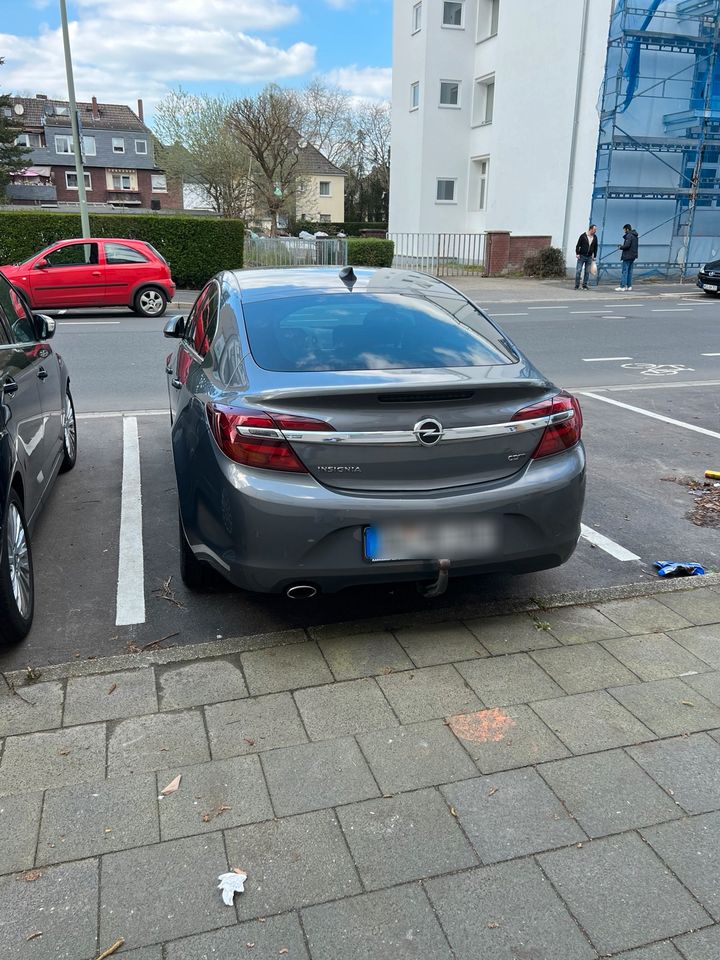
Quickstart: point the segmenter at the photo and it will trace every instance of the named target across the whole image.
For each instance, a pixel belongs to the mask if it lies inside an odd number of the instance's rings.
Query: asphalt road
[[[582,538],[573,559],[562,568],[524,577],[488,577],[457,580],[440,601],[423,601],[411,586],[351,590],[305,602],[244,594],[228,587],[206,595],[189,595],[179,578],[175,483],[171,459],[164,362],[173,344],[163,339],[160,322],[139,319],[123,311],[60,315],[55,343],[70,367],[79,421],[79,460],[75,470],[60,478],[33,536],[37,597],[36,622],[28,640],[0,656],[0,669],[124,653],[166,637],[165,646],[442,606],[465,613],[483,602],[510,597],[527,598],[654,579],[654,559],[693,559],[716,571],[720,568],[719,530],[695,526],[687,517],[693,499],[687,488],[666,478],[701,477],[705,469],[720,466],[720,303],[690,289],[669,295],[656,292],[625,295],[595,291],[552,301],[522,299],[488,303],[488,310],[538,366],[558,384],[580,393],[585,417],[584,437],[589,459],[588,491],[584,521],[595,544]],[[136,565],[145,621],[117,627],[118,548],[123,477],[123,424],[128,415],[136,419],[139,440],[143,557]]]

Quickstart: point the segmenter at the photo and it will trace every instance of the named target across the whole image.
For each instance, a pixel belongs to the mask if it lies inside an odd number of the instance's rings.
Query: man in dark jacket
[[[621,251],[622,272],[620,286],[615,290],[624,291],[628,291],[632,289],[632,279],[634,263],[638,256],[639,245],[638,232],[634,230],[630,224],[625,224],[623,228],[624,232],[623,243],[618,247]]]
[[[591,265],[595,259],[597,254],[597,248],[596,225],[591,224],[586,232],[582,233],[577,241],[576,248],[577,263],[575,279],[575,289],[579,289],[582,274],[582,285],[585,290],[589,289],[588,284],[588,280],[590,275]]]

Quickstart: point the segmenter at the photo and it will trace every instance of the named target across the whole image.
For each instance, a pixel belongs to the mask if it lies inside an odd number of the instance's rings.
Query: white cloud
[[[388,67],[359,67],[355,65],[331,70],[327,76],[328,82],[337,86],[360,99],[389,99],[391,92],[391,84],[392,70]]]
[[[172,87],[184,83],[215,82],[219,79],[228,84],[262,83],[301,75],[313,70],[316,48],[302,41],[282,49],[248,34],[226,26],[228,20],[217,22],[202,15],[195,24],[185,22],[173,26],[170,45],[167,24],[156,13],[152,22],[146,21],[140,30],[132,18],[112,19],[99,15],[71,22],[70,31],[77,99],[88,100],[94,94],[101,100],[132,103],[141,96],[150,107]],[[67,90],[60,29],[42,28],[38,37],[23,37],[0,33],[0,49],[7,51],[2,80],[4,90],[30,89],[64,99]],[[250,9],[250,3],[239,0],[206,0],[215,5]],[[268,0],[266,9],[281,9],[281,4]],[[128,0],[117,9],[124,11],[137,0]],[[191,0],[180,0],[180,4],[190,10]],[[94,7],[104,7],[106,0],[96,0]],[[147,8],[159,6],[148,2]]]
[[[283,0],[201,0],[167,0],[163,2],[146,0],[76,0],[76,6],[89,10],[93,16],[130,23],[157,23],[167,27],[191,23],[203,27],[213,24],[230,27],[234,30],[255,30],[272,29],[284,26],[296,20],[299,15],[298,6]]]
[[[326,0],[326,3],[331,7],[338,10],[347,9],[354,4],[355,0]]]

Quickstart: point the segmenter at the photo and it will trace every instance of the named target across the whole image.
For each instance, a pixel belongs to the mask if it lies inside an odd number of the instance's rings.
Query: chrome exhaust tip
[[[286,596],[291,599],[299,600],[306,599],[310,599],[316,596],[318,592],[316,587],[306,584],[297,584],[290,587],[286,590]]]

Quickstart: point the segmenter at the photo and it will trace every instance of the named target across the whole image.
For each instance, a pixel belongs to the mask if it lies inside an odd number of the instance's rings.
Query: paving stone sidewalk
[[[99,660],[91,669],[54,670],[48,679],[10,675],[0,691],[0,955],[3,960],[92,960],[122,937],[125,943],[114,956],[131,960],[269,960],[593,960],[608,956],[632,960],[719,960],[720,937],[720,587],[713,586],[603,603],[390,629],[320,628],[251,650],[172,662],[141,655],[120,672]],[[226,907],[216,886],[218,875],[235,867],[248,872],[247,889]],[[180,788],[164,797],[160,791],[180,775]]]

